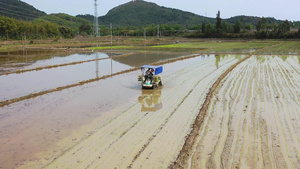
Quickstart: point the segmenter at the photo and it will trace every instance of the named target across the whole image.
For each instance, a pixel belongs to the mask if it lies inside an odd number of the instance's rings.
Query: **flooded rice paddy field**
[[[142,90],[137,80],[140,71],[132,71],[81,85],[42,95],[0,107],[0,168],[162,168],[167,168],[173,165],[184,143],[212,85],[227,69],[245,57],[244,55],[216,54],[210,54],[164,64],[164,71],[162,75],[163,87],[153,90]],[[299,164],[298,154],[300,150],[298,117],[300,112],[299,97],[300,66],[299,56],[254,55],[237,66],[221,83],[214,94],[207,114],[204,118],[204,122],[192,151],[188,166],[192,168],[229,168],[238,167],[261,168],[296,168]],[[33,93],[63,86],[119,72],[146,64],[179,57],[184,54],[160,53],[153,52],[125,55],[100,53],[76,54],[39,60],[35,61],[20,69],[31,69],[52,65],[68,64],[48,69],[39,69],[22,73],[13,73],[0,76],[1,101],[12,99]],[[4,71],[4,66],[11,63],[1,63],[0,68]],[[79,61],[84,63],[72,64]]]
[[[0,107],[0,121],[1,128],[0,133],[1,157],[0,163],[2,168],[16,168],[14,167],[29,168],[30,161],[45,160],[42,166],[38,165],[40,163],[34,163],[33,168],[39,168],[48,163],[63,152],[90,134],[96,129],[107,123],[138,101],[143,94],[140,85],[137,81],[137,77],[140,73],[140,70],[122,75],[116,76],[81,86],[66,89],[59,92],[55,92],[12,104],[4,107]],[[71,79],[78,77],[79,80],[85,80],[96,75],[96,65],[98,65],[99,76],[104,74],[123,70],[121,67],[130,68],[131,66],[118,62],[113,59],[105,59],[96,64],[97,61],[48,69],[33,71],[17,74],[2,75],[0,78],[6,78],[1,85],[5,85],[7,89],[0,92],[8,98],[13,98],[16,96],[20,96],[29,90],[37,90],[37,87],[44,87],[50,84],[57,84],[51,87],[55,87],[67,82],[73,82],[66,78],[58,78],[65,74],[69,73]],[[204,55],[196,58],[168,65],[165,65],[165,74],[170,74],[187,66],[196,61],[198,62],[214,56]],[[14,92],[14,89],[9,90],[11,86],[6,84],[11,84],[23,89],[25,91]],[[43,73],[45,71],[54,71],[57,72],[56,78]],[[132,59],[134,64],[139,64],[136,60],[136,56],[128,55],[128,60]],[[52,79],[46,83],[39,79],[45,77]],[[20,80],[14,76],[24,79],[19,83],[12,83],[16,80]],[[152,54],[148,57],[156,57],[155,60],[158,60],[158,54]],[[22,75],[27,77],[27,73],[29,80],[20,76]],[[161,54],[165,56],[172,56],[169,54]],[[140,64],[145,64],[141,59]],[[113,63],[113,69],[111,69],[111,63]],[[21,86],[27,83],[30,85]],[[65,71],[58,72],[60,69]],[[78,71],[83,73],[76,74]],[[143,53],[141,57],[146,56]],[[119,66],[114,68],[115,64]],[[35,84],[39,81],[39,85]],[[159,59],[164,61],[164,58]],[[36,75],[39,75],[37,79]]]

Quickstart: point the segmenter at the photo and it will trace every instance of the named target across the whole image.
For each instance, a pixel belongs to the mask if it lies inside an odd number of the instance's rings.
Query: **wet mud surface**
[[[202,127],[198,134],[199,136],[192,152],[192,155],[189,160],[188,167],[193,168],[297,168],[299,165],[299,124],[297,121],[299,117],[300,107],[299,101],[300,95],[299,84],[300,66],[298,62],[297,56],[291,56],[286,59],[280,56],[262,56],[254,56],[237,66],[221,83],[214,94]]]
[[[87,167],[98,168],[147,168],[151,167],[158,168],[167,168],[176,158],[184,142],[186,136],[205,98],[206,93],[211,85],[221,73],[238,60],[234,57],[226,57],[219,62],[219,68],[216,67],[216,59],[213,57],[200,61],[196,61],[202,57],[191,59],[191,64],[179,69],[172,73],[162,76],[164,86],[160,89],[145,92],[141,90],[141,96],[137,97],[137,102],[117,116],[108,123],[101,127],[88,137],[73,147],[64,154],[47,166],[47,168],[60,167],[67,166],[71,168],[83,168]],[[164,65],[166,70],[170,69],[168,65]],[[82,154],[88,154],[83,157]],[[182,63],[174,63],[179,65]]]
[[[1,154],[0,167],[5,168],[40,168],[46,165],[85,138],[88,137],[105,125],[122,114],[132,106],[137,106],[140,113],[155,112],[163,107],[161,96],[165,88],[171,90],[172,85],[166,86],[155,93],[141,90],[141,86],[137,81],[137,77],[141,71],[135,71],[79,86],[70,88],[57,92],[50,93],[5,106],[0,108],[0,150]],[[186,60],[165,65],[165,70],[164,75],[170,75],[196,62],[200,62],[211,59],[215,59],[214,55],[209,56],[205,55],[199,57]],[[91,62],[91,72],[86,73],[96,77],[95,66],[95,62]],[[109,63],[101,67],[108,69],[100,72],[111,71]],[[79,70],[84,72],[90,69],[88,65]],[[216,69],[215,65],[216,61],[211,61],[213,67]],[[7,92],[10,97],[13,97],[13,92]],[[49,70],[39,70],[31,73],[47,71]],[[69,68],[75,65],[71,65],[63,68]],[[6,76],[13,77],[14,73]],[[5,83],[11,83],[8,79]],[[52,70],[60,69],[59,67]],[[25,75],[25,73],[19,75]]]
[[[164,71],[162,75],[163,87],[153,90],[142,90],[137,80],[140,71],[132,69],[141,65],[149,63],[149,57],[156,61],[163,61],[183,55],[154,53],[148,54],[132,54],[121,57],[111,57],[107,54],[98,53],[86,55],[75,55],[36,61],[25,68],[30,69],[37,67],[84,61],[83,63],[20,73],[14,73],[0,76],[0,101],[14,98],[32,93],[92,79],[96,79],[92,82],[65,88],[59,91],[51,92],[0,107],[0,168],[167,168],[173,166],[192,129],[196,118],[206,99],[208,93],[217,79],[233,65],[242,60],[246,56],[240,55],[218,54],[204,55],[183,60],[164,62]],[[198,137],[191,150],[191,154],[187,166],[191,168],[297,168],[299,161],[298,157],[300,152],[298,116],[300,110],[299,97],[300,67],[299,56],[282,56],[254,55],[236,66],[220,83],[213,92],[206,116],[202,119],[203,123],[197,133]],[[97,77],[113,74],[107,78],[96,80]],[[98,61],[89,61],[98,57]]]

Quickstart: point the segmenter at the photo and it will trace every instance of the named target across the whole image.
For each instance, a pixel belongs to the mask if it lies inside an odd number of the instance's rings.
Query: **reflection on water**
[[[297,55],[256,55],[253,57],[255,57],[258,62],[259,60],[259,63],[264,63],[266,61],[270,60],[272,57],[272,59],[276,58],[280,58],[281,60],[285,62],[289,59],[298,60],[299,65],[300,63],[300,55],[295,56]]]
[[[219,62],[223,59],[229,56],[234,56],[234,58],[237,58],[235,59],[240,60],[244,58],[246,56],[242,55],[232,55],[226,54],[222,55],[218,54],[215,54],[214,56],[216,60],[215,61],[215,65],[218,70],[219,66]],[[209,54],[208,57],[210,56]]]
[[[215,55],[216,63],[215,63],[217,70],[219,67],[219,63],[221,59],[221,56],[218,54]]]
[[[95,55],[97,55],[97,58],[100,59],[108,58],[109,56],[108,54],[102,53],[76,53],[74,54],[63,54],[57,55],[57,54],[50,56],[45,56],[41,55],[37,56],[29,56],[31,57],[23,56],[1,56],[0,59],[0,73],[15,71],[19,69],[31,69],[39,67],[43,67],[47,66],[54,65],[66,64],[74,62],[86,61],[95,59]]]
[[[169,59],[183,56],[183,54],[181,53],[168,53],[159,52],[155,53],[143,53],[133,54],[126,57],[118,57],[114,58],[114,60],[119,62],[133,67],[137,67],[142,65],[157,62],[167,60]]]
[[[141,96],[138,97],[138,100],[141,105],[141,111],[144,112],[155,112],[162,108],[161,93],[161,87],[160,89],[152,90],[142,90]]]
[[[64,86],[95,78],[95,76],[101,77],[129,69],[130,67],[121,63],[114,61],[110,59],[104,59],[94,63],[95,62],[88,62],[80,64],[61,67],[56,68],[52,69],[46,69],[38,71],[27,72],[20,74],[13,74],[2,76],[0,76],[0,101],[16,98],[30,94],[40,92],[45,90],[54,89],[58,87]]]

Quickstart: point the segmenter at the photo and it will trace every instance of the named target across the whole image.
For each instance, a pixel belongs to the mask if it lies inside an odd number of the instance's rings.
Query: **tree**
[[[246,30],[250,31],[252,28],[253,27],[251,23],[247,23],[245,26],[245,30]]]
[[[222,32],[226,33],[230,33],[231,32],[229,23],[225,21],[223,21],[222,24]]]
[[[58,28],[60,33],[61,33],[62,37],[67,38],[72,38],[74,36],[71,29],[67,27],[63,26],[61,26]]]
[[[80,35],[84,34],[88,35],[92,34],[92,30],[93,32],[92,27],[92,26],[86,22],[82,22],[82,23],[79,28],[79,34],[82,34]]]
[[[242,22],[238,21],[234,24],[234,33],[240,33],[241,29],[241,23]]]
[[[206,31],[206,24],[207,23],[203,22],[201,27],[202,33],[205,33]]]
[[[259,33],[262,27],[262,25],[261,20],[259,20],[256,26],[257,33],[258,31]]]
[[[18,29],[14,19],[8,17],[2,16],[0,16],[0,36],[6,36],[7,41],[9,38],[9,36],[11,36],[16,33]]]
[[[288,20],[286,20],[281,24],[279,26],[279,33],[285,33],[289,31],[290,31],[291,26]]]
[[[214,35],[214,28],[213,27],[209,22],[206,26],[205,33],[206,37],[213,37]]]
[[[220,36],[222,27],[222,21],[220,17],[220,12],[219,10],[216,18],[217,19],[216,24],[216,30],[217,36]]]

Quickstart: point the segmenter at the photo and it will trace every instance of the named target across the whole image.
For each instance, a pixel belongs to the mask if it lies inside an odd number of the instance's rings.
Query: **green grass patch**
[[[119,50],[130,49],[136,48],[133,46],[111,46],[113,47],[109,46],[102,46],[98,47],[91,47],[88,49],[97,50],[110,50],[111,48],[115,50]]]
[[[155,48],[167,50],[182,49],[199,50],[210,53],[251,53],[252,51],[276,44],[279,42],[271,41],[250,41],[242,42],[244,41],[238,42],[229,42],[215,41],[211,41],[209,42],[203,42],[187,43],[173,44],[167,45],[151,46],[151,48]]]
[[[258,54],[270,54],[274,55],[278,54],[283,55],[299,55],[300,53],[300,42],[298,41],[281,41],[283,42],[277,42],[282,44],[281,45],[269,48],[258,52]]]

